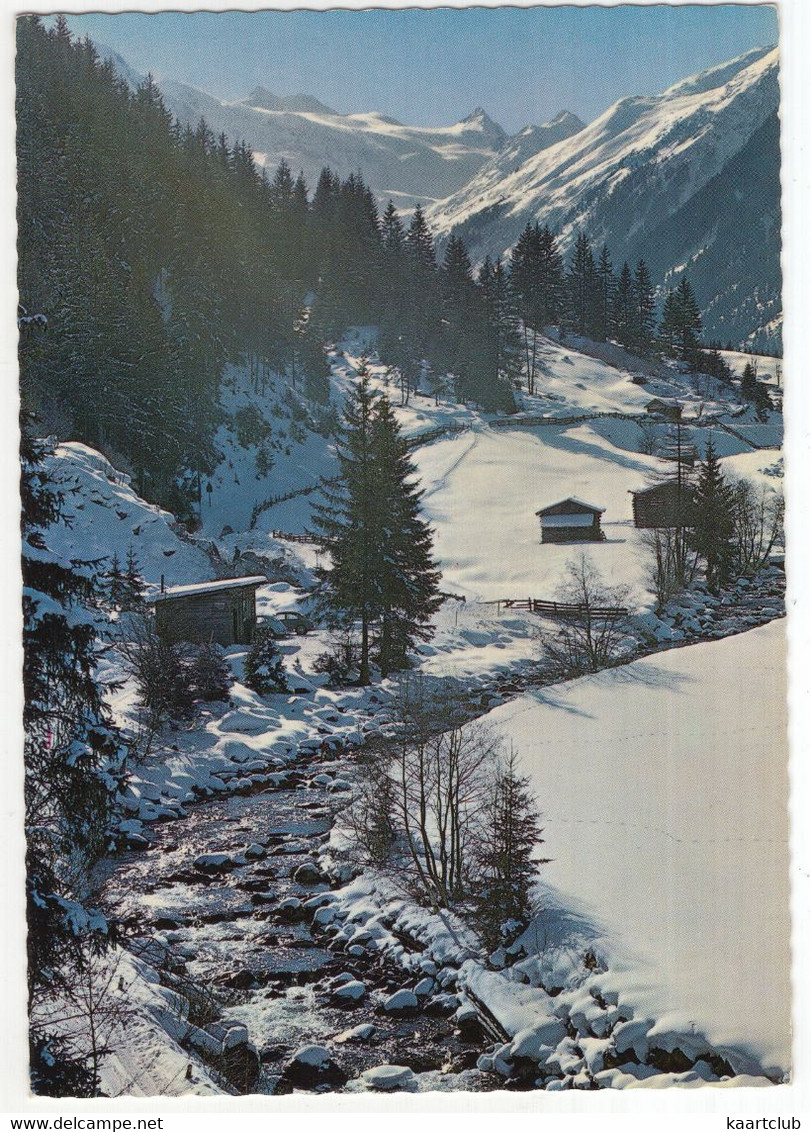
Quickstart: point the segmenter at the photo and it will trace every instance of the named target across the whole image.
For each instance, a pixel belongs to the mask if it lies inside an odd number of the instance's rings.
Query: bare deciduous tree
[[[567,575],[556,596],[558,601],[574,608],[561,619],[555,632],[542,633],[541,642],[546,661],[553,671],[563,676],[570,676],[597,671],[615,662],[621,652],[623,642],[627,635],[627,614],[631,590],[625,585],[610,586],[605,583],[600,572],[589,555],[583,553],[567,564]]]
[[[657,598],[657,613],[661,611],[668,601],[686,588],[695,578],[698,567],[698,555],[690,546],[684,528],[649,528],[643,531],[642,542],[648,552],[648,581]]]
[[[736,569],[739,576],[749,576],[755,574],[767,564],[770,556],[776,545],[781,545],[783,540],[784,500],[782,494],[774,489],[765,487],[758,489],[750,480],[740,480],[732,486],[733,545]]]

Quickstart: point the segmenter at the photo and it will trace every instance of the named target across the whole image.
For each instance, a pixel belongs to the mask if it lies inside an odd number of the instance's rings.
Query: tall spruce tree
[[[655,320],[655,295],[649,272],[644,259],[640,259],[634,272],[632,293],[633,297],[633,318],[630,337],[632,347],[644,353],[649,351],[653,343]]]
[[[360,655],[358,683],[365,686],[371,682],[372,626],[379,623],[381,627],[379,662],[384,673],[405,665],[407,649],[415,639],[427,639],[429,618],[438,606],[438,572],[431,558],[432,533],[419,515],[420,493],[413,481],[414,470],[388,400],[374,397],[368,378],[364,377],[347,403],[338,450],[339,478],[324,485],[325,501],[314,508],[314,527],[320,544],[330,557],[330,565],[319,567],[319,601],[329,617],[337,624],[360,622]]]
[[[585,234],[581,231],[577,237],[571,259],[568,274],[570,321],[575,333],[582,336],[593,336],[595,332],[596,315],[599,305],[599,280],[593,254]]]
[[[612,335],[614,326],[613,318],[614,310],[614,298],[617,286],[617,282],[614,272],[608,247],[604,244],[601,250],[596,269],[597,275],[597,305],[595,323],[596,336],[598,340],[605,341]]]
[[[428,640],[432,634],[430,619],[442,603],[438,590],[441,575],[432,557],[433,539],[432,531],[420,514],[421,491],[416,480],[416,470],[388,399],[384,395],[376,402],[373,418],[373,438],[376,490],[379,497],[378,511],[381,517],[380,575],[381,621],[378,661],[382,675],[406,667],[408,651],[416,640]]]
[[[726,481],[711,436],[707,440],[705,457],[695,483],[693,543],[695,549],[705,562],[705,574],[708,586],[715,591],[729,579],[733,557],[733,491]]]
[[[625,261],[620,271],[614,296],[613,313],[613,326],[617,341],[622,345],[630,349],[633,345],[634,311],[633,277],[629,264]]]

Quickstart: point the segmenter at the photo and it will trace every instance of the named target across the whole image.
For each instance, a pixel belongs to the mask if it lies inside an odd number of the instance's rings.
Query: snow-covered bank
[[[523,772],[530,776],[544,815],[546,851],[553,861],[542,869],[542,912],[526,937],[537,958],[526,963],[526,974],[547,979],[554,943],[582,945],[590,945],[606,959],[609,970],[597,980],[604,995],[619,995],[663,1037],[672,1031],[703,1032],[714,1046],[736,1048],[777,1073],[790,1068],[789,895],[784,624],[779,622],[724,640],[663,653],[615,670],[531,693],[494,710],[487,718],[516,746]]]

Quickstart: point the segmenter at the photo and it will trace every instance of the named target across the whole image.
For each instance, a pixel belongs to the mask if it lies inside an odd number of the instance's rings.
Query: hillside
[[[652,269],[654,283],[663,284],[689,266],[709,338],[767,341],[779,319],[779,193],[776,112],[779,98],[777,51],[763,48],[675,85],[657,97],[625,97],[575,135],[539,152],[521,155],[518,165],[507,149],[485,165],[464,189],[432,207],[428,217],[440,233],[462,235],[475,259],[505,254],[528,222],[539,221],[558,233],[562,249],[567,252],[581,228],[595,247],[607,241],[616,264],[645,257]],[[757,277],[741,282],[741,264],[758,261]]]

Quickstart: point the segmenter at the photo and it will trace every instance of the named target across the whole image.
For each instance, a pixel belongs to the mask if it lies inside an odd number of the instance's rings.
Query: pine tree
[[[467,335],[467,342],[473,354],[463,391],[465,396],[475,401],[488,411],[514,411],[516,407],[511,385],[520,379],[522,350],[516,307],[508,275],[499,259],[494,266],[487,256],[478,276],[479,303],[477,316]]]
[[[421,491],[415,481],[416,471],[388,400],[384,395],[376,403],[372,427],[378,508],[381,519],[381,559],[380,563],[381,629],[379,648],[379,664],[382,675],[406,667],[408,650],[416,640],[427,640],[433,634],[428,623],[442,602],[438,594],[440,573],[432,557],[432,532],[420,514]]]
[[[652,347],[655,319],[655,302],[654,291],[646,263],[641,258],[634,273],[632,293],[633,297],[632,320],[630,339],[632,347],[644,353]]]
[[[729,579],[733,554],[733,493],[724,476],[710,435],[707,442],[705,458],[701,465],[696,482],[694,495],[695,517],[692,539],[694,548],[704,559],[707,584],[714,591]]]
[[[276,692],[284,692],[287,688],[285,673],[278,645],[271,632],[264,628],[258,628],[244,665],[245,683],[260,695],[265,695]]]
[[[428,637],[427,623],[438,604],[437,591],[439,575],[430,557],[431,532],[418,515],[420,493],[413,483],[414,470],[387,399],[375,400],[367,378],[363,378],[347,403],[338,451],[339,483],[324,484],[325,502],[314,507],[314,523],[319,541],[332,560],[329,567],[319,567],[319,601],[334,623],[348,625],[359,620],[361,633],[358,681],[362,686],[371,682],[372,625],[381,622],[380,665],[387,672],[405,663],[407,649],[414,640]]]
[[[49,1029],[48,1015],[39,1008],[62,985],[69,986],[83,962],[86,945],[102,950],[115,938],[115,931],[99,912],[83,907],[90,869],[106,849],[113,797],[123,777],[124,747],[107,711],[96,670],[99,657],[97,634],[105,626],[92,566],[64,560],[48,548],[48,527],[62,520],[63,498],[49,481],[45,465],[51,451],[24,428],[21,447],[22,471],[24,706],[26,881],[28,927],[28,982],[31,1023],[32,1075],[35,1086],[59,1096],[69,1080],[92,1096],[99,1085],[87,1059],[67,1052]]]
[[[634,309],[633,284],[633,278],[629,264],[625,260],[620,273],[614,298],[613,323],[617,341],[622,345],[629,348],[633,346]]]
[[[669,351],[673,350],[679,337],[680,329],[680,323],[678,305],[675,294],[672,288],[668,288],[663,306],[662,315],[660,320],[658,333],[660,339]]]
[[[124,576],[117,553],[113,553],[110,566],[106,574],[107,592],[107,598],[112,608],[121,609],[125,598],[125,587]]]
[[[421,206],[417,206],[413,214],[406,237],[406,245],[415,264],[423,271],[430,273],[436,268],[434,237],[428,224]]]
[[[189,677],[191,689],[195,699],[205,702],[222,701],[228,700],[232,683],[230,670],[221,647],[210,641],[201,647],[191,663]]]
[[[486,815],[483,833],[476,855],[477,881],[475,901],[475,919],[487,947],[491,949],[510,943],[531,917],[531,889],[537,875],[538,865],[548,862],[535,859],[538,846],[542,843],[539,812],[529,787],[529,780],[518,775],[515,756],[512,752],[508,759],[498,769]]]
[[[696,360],[698,345],[702,330],[702,320],[698,304],[688,278],[683,276],[676,290],[675,295],[679,316],[679,344],[683,357],[687,360],[692,362]]]
[[[569,289],[569,301],[571,325],[576,333],[582,336],[593,336],[595,328],[595,316],[599,303],[599,285],[596,265],[585,233],[580,232],[577,237],[570,264],[568,277]]]
[[[601,250],[597,266],[598,296],[596,323],[596,337],[601,341],[607,340],[613,332],[614,325],[613,321],[614,299],[617,283],[612,264],[608,247],[604,244]]]
[[[146,587],[133,546],[130,545],[127,552],[126,567],[123,579],[122,596],[122,608],[132,610],[143,604],[144,596]]]
[[[318,600],[328,617],[338,624],[359,620],[361,625],[361,651],[358,681],[362,686],[370,684],[370,631],[382,608],[380,579],[378,571],[381,555],[379,502],[375,489],[375,478],[378,471],[374,458],[373,427],[373,395],[367,378],[363,378],[346,402],[337,452],[339,475],[336,482],[324,483],[321,489],[326,501],[314,507],[313,514],[316,536],[323,550],[329,553],[331,564],[317,569],[319,585]]]
[[[530,394],[535,392],[537,373],[538,343],[539,330],[544,327],[547,313],[544,301],[545,296],[540,226],[527,224],[511,253],[509,272],[509,281],[515,300],[517,314],[520,320],[524,352],[524,362],[527,378],[527,389]]]

